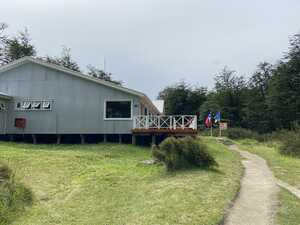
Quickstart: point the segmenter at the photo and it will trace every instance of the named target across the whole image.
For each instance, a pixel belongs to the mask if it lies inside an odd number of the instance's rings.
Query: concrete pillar
[[[106,143],[107,143],[107,135],[105,133],[103,136],[103,142]]]
[[[85,139],[83,134],[80,135],[81,140],[81,144],[85,144]]]
[[[153,134],[152,137],[152,145],[156,145],[156,135]]]
[[[122,144],[122,134],[119,134],[118,137],[119,144]]]
[[[37,139],[35,134],[32,134],[32,136],[33,144],[37,144]]]
[[[135,145],[136,145],[136,135],[133,134],[132,137],[132,144]]]
[[[59,145],[61,142],[61,135],[59,133],[57,136],[57,144]]]

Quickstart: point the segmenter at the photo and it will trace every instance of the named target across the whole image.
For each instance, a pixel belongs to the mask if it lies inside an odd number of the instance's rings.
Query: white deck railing
[[[191,115],[174,115],[168,116],[158,115],[160,116],[154,115],[146,115],[148,116],[142,115],[144,116],[135,116],[134,118],[134,122],[133,129],[185,129],[190,129],[197,130],[197,116]]]

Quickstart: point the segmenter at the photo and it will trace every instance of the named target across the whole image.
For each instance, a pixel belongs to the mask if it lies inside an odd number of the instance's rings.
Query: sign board
[[[228,128],[228,123],[226,122],[220,122],[220,124],[219,125],[221,130],[227,130]]]
[[[24,118],[15,118],[15,127],[24,129],[26,126],[26,119]]]

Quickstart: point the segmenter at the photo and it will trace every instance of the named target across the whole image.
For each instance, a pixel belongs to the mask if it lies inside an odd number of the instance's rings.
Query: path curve
[[[278,192],[279,188],[276,183],[276,180],[273,175],[271,171],[268,167],[266,161],[262,158],[254,154],[245,151],[241,151],[236,145],[231,145],[229,148],[240,153],[243,158],[242,162],[245,168],[245,172],[241,182],[241,187],[240,192],[237,198],[234,203],[227,216],[224,223],[226,225],[270,225],[274,224],[274,216],[276,212],[276,208],[278,204],[277,197]]]

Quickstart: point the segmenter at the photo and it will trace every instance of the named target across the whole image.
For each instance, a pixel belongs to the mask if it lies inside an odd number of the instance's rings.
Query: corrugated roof
[[[131,94],[142,98],[154,109],[158,112],[160,112],[159,111],[149,98],[143,93],[138,91],[121,86],[113,83],[92,77],[79,72],[74,71],[61,66],[49,63],[42,60],[27,56],[8,64],[1,67],[0,68],[0,73],[10,70],[26,63],[30,62],[34,63],[53,69],[81,78],[87,80],[103,85]]]
[[[0,92],[0,93],[0,98],[9,99],[12,97],[7,94],[2,92]]]

